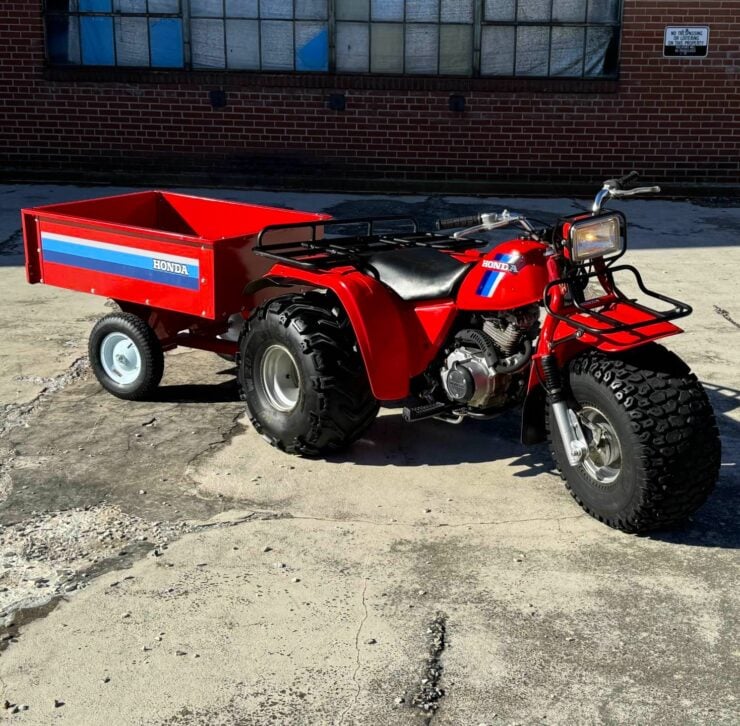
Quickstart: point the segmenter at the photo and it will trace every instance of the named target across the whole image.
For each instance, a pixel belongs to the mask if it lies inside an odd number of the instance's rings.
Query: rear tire
[[[304,294],[280,296],[260,307],[248,321],[241,339],[238,366],[239,378],[249,417],[256,430],[274,446],[289,453],[313,456],[339,451],[360,437],[375,419],[379,406],[372,394],[353,331],[341,306],[328,294],[309,292]]]
[[[141,400],[150,396],[160,383],[164,368],[164,357],[161,345],[156,335],[150,326],[134,314],[118,312],[102,317],[96,324],[90,334],[88,350],[93,373],[104,388],[117,397],[128,400]]]
[[[594,444],[594,435],[601,446],[590,449],[587,459],[574,467],[569,464],[559,432],[549,427],[552,417],[548,415],[548,433],[553,456],[569,491],[586,512],[613,528],[635,533],[676,525],[693,513],[705,502],[715,486],[720,465],[720,440],[713,412],[706,393],[696,377],[678,357],[657,344],[651,344],[614,358],[592,350],[573,359],[569,368],[570,405],[575,409],[589,444]]]

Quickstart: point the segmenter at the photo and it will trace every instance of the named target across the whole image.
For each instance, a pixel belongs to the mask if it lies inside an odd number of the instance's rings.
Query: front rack
[[[692,313],[692,308],[687,304],[647,288],[638,270],[630,264],[610,267],[605,267],[602,272],[596,271],[578,278],[578,284],[603,274],[607,277],[613,294],[605,299],[588,302],[579,301],[580,294],[572,287],[576,279],[572,278],[564,278],[551,282],[546,286],[544,296],[544,305],[549,315],[558,320],[566,323],[575,329],[578,337],[584,333],[596,336],[606,336],[617,333],[628,332],[652,325],[669,321],[687,316]],[[659,311],[630,299],[618,288],[613,279],[613,273],[627,271],[633,274],[637,284],[643,294],[672,306],[669,310]],[[555,312],[549,302],[549,292],[558,285],[565,285],[568,289],[570,304],[581,314],[597,321],[607,327],[590,325],[570,315],[563,315]],[[607,305],[611,303],[621,303],[649,316],[643,320],[627,323],[621,322],[595,309],[603,302]],[[558,343],[565,342],[562,338]]]
[[[344,266],[363,267],[369,254],[411,247],[426,247],[448,251],[459,251],[487,245],[490,241],[477,239],[459,239],[452,236],[438,233],[420,233],[416,221],[412,218],[400,216],[386,216],[345,219],[331,219],[308,222],[272,225],[264,228],[259,234],[253,250],[255,254],[289,265],[314,270]],[[310,230],[310,238],[296,241],[265,243],[265,236],[284,230]],[[319,230],[324,234],[327,227],[362,227],[361,234],[341,234],[318,238]],[[406,223],[412,230],[407,233],[379,233],[376,228],[382,225],[397,225]]]

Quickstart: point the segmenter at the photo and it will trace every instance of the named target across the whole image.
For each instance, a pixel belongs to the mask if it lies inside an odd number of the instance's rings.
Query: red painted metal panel
[[[460,310],[483,311],[495,311],[512,309],[539,302],[542,298],[543,291],[548,281],[547,273],[543,258],[545,246],[540,243],[518,239],[504,242],[485,254],[462,283],[457,300]]]
[[[258,234],[266,225],[326,219],[323,215],[154,191],[147,191],[23,210],[24,236],[27,248],[27,275],[29,280],[95,294],[138,305],[214,320],[222,320],[242,309],[244,302],[242,291],[247,282],[264,274],[270,264],[250,253]]]

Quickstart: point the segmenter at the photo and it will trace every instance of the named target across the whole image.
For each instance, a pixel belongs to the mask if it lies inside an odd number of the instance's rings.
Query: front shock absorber
[[[568,460],[571,466],[577,466],[584,458],[588,450],[588,446],[582,429],[575,413],[566,403],[561,374],[555,355],[551,353],[540,358],[544,379],[544,383],[557,427],[561,437]]]

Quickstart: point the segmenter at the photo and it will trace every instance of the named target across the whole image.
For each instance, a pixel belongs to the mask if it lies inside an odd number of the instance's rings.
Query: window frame
[[[150,75],[161,81],[163,74],[177,74],[179,83],[188,76],[196,77],[211,74],[226,76],[274,79],[284,78],[282,85],[328,86],[344,78],[350,87],[364,88],[403,87],[433,89],[447,86],[454,81],[456,88],[536,88],[546,82],[548,88],[554,84],[577,91],[601,84],[601,90],[610,90],[619,77],[623,28],[624,0],[617,0],[617,20],[611,21],[587,22],[592,0],[586,0],[586,19],[582,22],[552,21],[552,11],[555,0],[550,0],[550,22],[517,19],[520,0],[514,0],[514,20],[485,20],[485,0],[473,0],[474,19],[472,24],[431,22],[407,22],[405,1],[403,21],[372,20],[370,10],[367,20],[348,21],[336,20],[336,0],[328,0],[328,10],[326,22],[328,29],[328,70],[296,70],[295,49],[295,25],[303,20],[295,18],[296,0],[292,0],[293,17],[284,21],[293,23],[293,70],[229,68],[226,44],[224,52],[224,67],[192,67],[190,0],[178,0],[179,13],[138,13],[69,11],[63,13],[46,10],[50,0],[42,0],[42,21],[44,37],[45,74],[48,78],[126,76],[147,80]],[[367,24],[370,37],[373,24],[391,23],[402,25],[404,44],[403,71],[399,73],[374,73],[370,71],[348,71],[336,69],[336,22],[354,22]],[[115,19],[126,17],[165,18],[176,18],[182,21],[183,66],[148,66],[118,65],[115,34]],[[467,75],[439,74],[441,42],[437,39],[437,74],[406,73],[406,30],[408,25],[434,25],[439,29],[444,26],[470,26],[472,30],[472,73]],[[516,75],[516,40],[514,47],[514,66],[512,75],[481,74],[483,29],[488,27],[514,27],[516,36],[518,27],[548,27],[548,75]],[[82,38],[78,30],[79,63],[58,63],[50,60],[47,26],[49,16],[70,17],[102,16],[114,18],[114,65],[91,65],[82,63]],[[614,71],[599,75],[585,75],[586,51],[585,38],[581,75],[550,75],[553,27],[579,27],[584,29],[584,39],[590,27],[607,27],[613,29],[615,45],[613,59]],[[372,68],[371,38],[368,44],[368,68]],[[148,42],[148,56],[151,64],[151,42]],[[439,1],[438,19],[441,15],[442,0]],[[290,83],[289,79],[301,79],[301,83]],[[257,16],[256,22],[261,23],[267,19]],[[221,0],[224,14],[227,0]],[[226,15],[212,17],[225,21]],[[381,84],[368,79],[385,80]],[[261,46],[259,56],[262,65]]]

